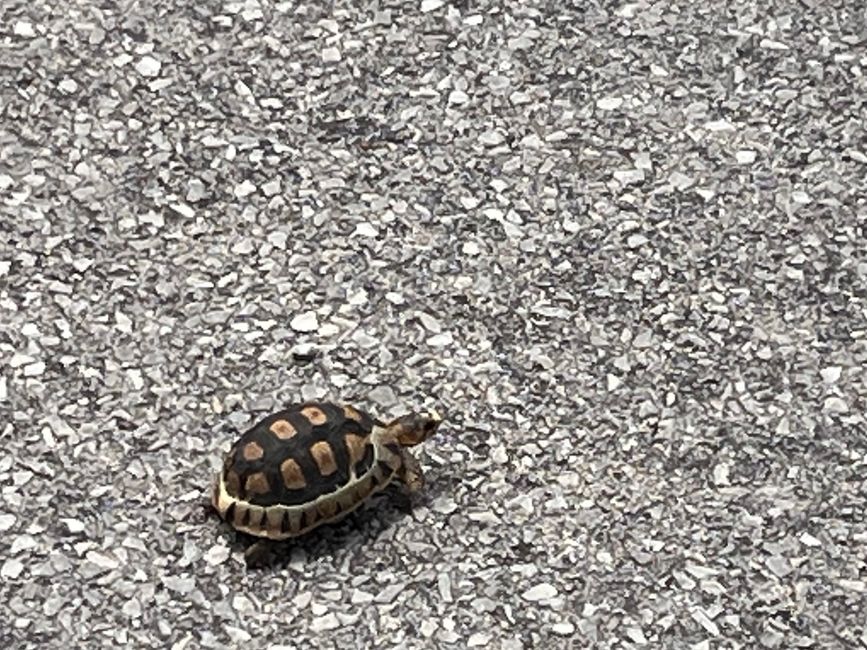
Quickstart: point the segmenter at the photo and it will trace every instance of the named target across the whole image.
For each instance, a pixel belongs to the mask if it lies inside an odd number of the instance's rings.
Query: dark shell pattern
[[[340,489],[369,470],[375,458],[375,452],[369,436],[375,424],[381,424],[368,414],[352,407],[323,402],[308,402],[295,405],[267,416],[255,424],[241,436],[226,456],[223,466],[223,480],[229,496],[263,508],[274,505],[294,506],[308,503]]]

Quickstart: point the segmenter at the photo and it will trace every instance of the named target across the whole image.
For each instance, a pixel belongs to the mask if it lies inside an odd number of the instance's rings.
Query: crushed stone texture
[[[0,12],[0,532],[0,647],[273,648],[851,648],[867,646],[867,487],[867,132],[867,47],[863,2],[516,2],[417,0],[409,2],[126,2],[12,0]],[[201,508],[213,472],[238,432],[283,403],[318,397],[352,401],[386,418],[412,408],[438,407],[448,419],[420,454],[428,483],[411,510],[390,491],[348,520],[283,548],[271,568],[245,571],[242,541]]]

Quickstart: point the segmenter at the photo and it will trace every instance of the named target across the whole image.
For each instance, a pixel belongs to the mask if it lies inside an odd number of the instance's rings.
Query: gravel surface
[[[4,0],[0,15],[0,360],[0,645],[4,648],[640,648],[854,648],[867,646],[867,435],[865,431],[867,336],[867,16],[862,2],[444,2],[69,2]],[[426,405],[443,409],[448,421],[420,455],[429,483],[410,514],[389,492],[350,519],[290,545],[271,568],[246,571],[243,541],[200,507],[213,472],[239,431],[281,404],[313,396],[351,401],[383,417]]]

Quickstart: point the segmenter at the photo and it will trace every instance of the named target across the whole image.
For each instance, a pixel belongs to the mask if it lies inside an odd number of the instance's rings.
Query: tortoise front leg
[[[247,547],[244,553],[244,557],[247,568],[260,568],[268,565],[273,558],[272,552],[274,548],[273,541],[266,539],[258,539]]]
[[[420,491],[424,485],[424,476],[419,462],[407,449],[401,449],[401,466],[398,472],[398,477],[402,482],[409,493],[415,493]]]

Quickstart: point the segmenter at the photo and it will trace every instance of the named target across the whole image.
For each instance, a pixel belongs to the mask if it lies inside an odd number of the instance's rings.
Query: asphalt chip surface
[[[0,642],[3,648],[581,648],[867,648],[867,431],[867,180],[867,20],[862,2],[398,2],[50,2],[6,0],[0,13]],[[428,485],[414,503],[387,492],[349,519],[284,547],[269,567],[246,570],[243,540],[201,507],[222,455],[242,430],[280,405],[314,397],[350,402],[383,417],[434,406],[446,421],[420,454]]]

